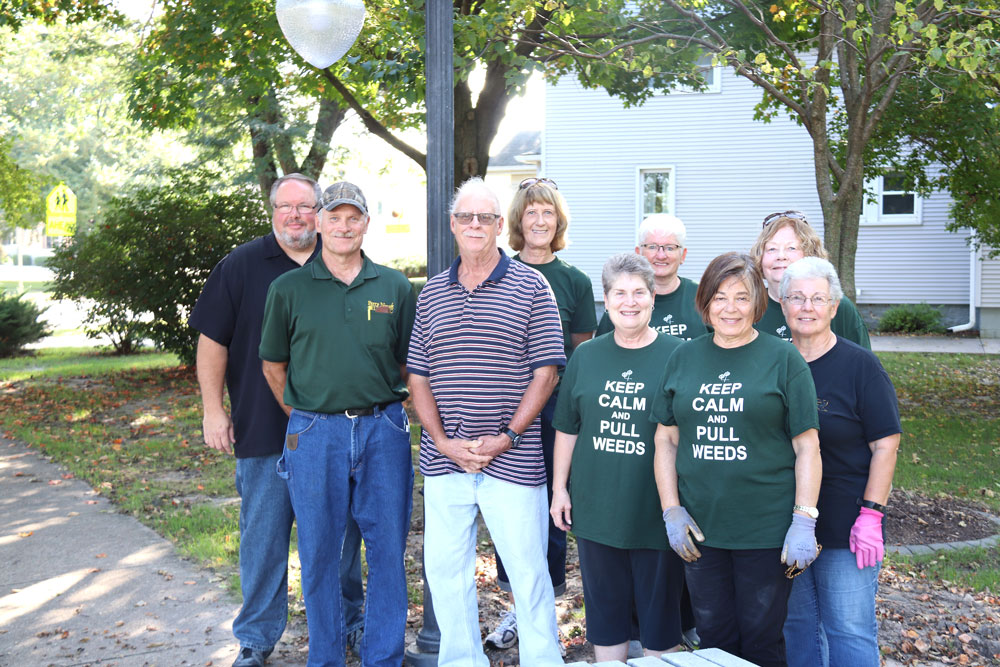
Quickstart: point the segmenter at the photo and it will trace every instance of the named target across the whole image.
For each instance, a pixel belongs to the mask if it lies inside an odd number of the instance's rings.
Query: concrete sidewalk
[[[239,606],[213,575],[179,558],[171,544],[131,517],[117,513],[112,505],[83,482],[67,477],[65,469],[42,458],[22,444],[0,439],[0,642],[0,665],[51,665],[63,667],[79,665],[115,665],[119,667],[197,665],[228,665],[235,659],[237,648],[230,628]]]
[[[898,352],[982,354],[1000,354],[1000,339],[983,339],[976,337],[944,336],[922,336],[884,335],[871,334],[872,349],[877,352],[881,351]]]

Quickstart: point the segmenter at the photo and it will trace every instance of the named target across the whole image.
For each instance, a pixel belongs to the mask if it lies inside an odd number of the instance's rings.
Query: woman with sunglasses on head
[[[558,306],[564,337],[565,354],[568,361],[579,344],[592,338],[597,327],[592,283],[586,274],[556,256],[556,252],[564,248],[568,241],[569,209],[554,180],[546,178],[529,178],[521,181],[509,207],[508,216],[509,246],[518,253],[512,258],[540,272],[551,287]],[[559,597],[565,590],[566,554],[566,533],[555,526],[550,517],[547,550],[548,567],[555,595]],[[558,385],[540,414],[543,455],[546,470],[548,498],[552,500],[553,456],[555,433],[552,422],[559,391]],[[487,643],[502,649],[511,648],[518,640],[515,611],[505,612],[499,624],[486,638]],[[506,571],[501,560],[497,554],[498,585],[504,590],[511,591]]]
[[[789,265],[780,281],[779,293],[794,345],[810,367],[818,399],[823,478],[818,501],[817,539],[825,548],[809,569],[794,580],[784,631],[788,663],[792,667],[821,667],[847,665],[854,667],[877,667],[880,663],[875,605],[879,569],[884,552],[882,520],[891,487],[901,430],[895,388],[875,354],[835,334],[830,327],[842,303],[842,291],[834,267],[824,259],[809,257]]]
[[[760,331],[791,341],[791,337],[782,309],[778,288],[783,273],[788,266],[804,257],[817,257],[828,260],[828,255],[819,236],[815,232],[802,212],[791,210],[769,215],[764,219],[762,230],[749,252],[760,268],[767,283],[768,303],[766,313],[755,326]],[[872,349],[867,327],[856,307],[849,299],[844,298],[832,323],[832,332],[865,348]]]
[[[682,344],[669,358],[653,400],[651,419],[656,421],[654,471],[669,544],[685,562],[685,573],[702,648],[717,647],[764,667],[785,666],[785,648],[782,632],[793,570],[806,568],[819,553],[814,530],[821,472],[816,396],[808,366],[793,347],[752,327],[764,312],[767,297],[759,268],[747,254],[730,252],[713,259],[700,280],[695,305],[713,332]]]

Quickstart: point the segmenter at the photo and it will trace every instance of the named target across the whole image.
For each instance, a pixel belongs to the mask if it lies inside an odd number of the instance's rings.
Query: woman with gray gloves
[[[784,630],[788,662],[793,667],[821,667],[847,665],[854,667],[876,667],[880,664],[875,603],[880,565],[884,552],[882,520],[893,477],[901,431],[896,392],[886,371],[873,353],[834,333],[830,328],[844,297],[834,267],[824,259],[809,257],[789,265],[780,281],[780,297],[794,345],[808,364],[818,393],[823,479],[817,506],[820,512],[816,533],[826,548],[810,569],[793,583]]]
[[[796,349],[778,338],[760,334],[754,327],[768,305],[761,271],[747,254],[727,253],[714,259],[705,271],[696,294],[696,308],[714,330],[680,346],[669,358],[653,402],[651,419],[658,423],[655,438],[654,471],[670,545],[686,562],[685,571],[702,648],[717,647],[764,667],[786,665],[782,631],[793,577],[813,561],[820,550],[815,538],[816,506],[821,477],[816,394],[809,368]]]

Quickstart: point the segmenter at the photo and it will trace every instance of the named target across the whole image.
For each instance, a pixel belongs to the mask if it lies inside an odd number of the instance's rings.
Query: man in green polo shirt
[[[365,542],[369,572],[364,634],[359,651],[364,665],[398,667],[403,659],[407,596],[403,555],[409,526],[413,481],[408,422],[400,400],[407,398],[404,367],[414,315],[415,299],[409,281],[399,271],[375,264],[360,250],[369,222],[365,197],[357,186],[341,181],[324,191],[319,228],[324,242],[319,260],[275,279],[268,293],[259,352],[268,384],[290,417],[278,473],[286,480],[298,528],[298,543],[309,634],[309,665],[343,664],[345,647],[339,577],[341,551],[348,514],[354,518]]]

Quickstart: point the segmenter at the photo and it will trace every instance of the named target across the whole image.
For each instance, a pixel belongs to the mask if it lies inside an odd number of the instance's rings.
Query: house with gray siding
[[[641,106],[629,108],[602,90],[586,90],[571,76],[545,87],[545,121],[541,149],[541,173],[557,182],[571,209],[570,245],[559,255],[584,271],[594,280],[595,294],[601,294],[599,272],[609,254],[634,248],[637,225],[650,212],[671,212],[687,224],[689,253],[680,274],[697,281],[711,258],[730,250],[748,250],[760,230],[761,221],[769,213],[791,209],[803,210],[822,237],[822,215],[815,186],[811,142],[806,130],[784,115],[766,123],[752,119],[761,92],[727,68],[712,68],[709,89],[703,92],[681,91],[655,96]],[[899,184],[890,176],[870,184],[877,201],[866,205],[859,235],[856,267],[857,303],[869,321],[888,305],[925,302],[943,309],[948,327],[968,322],[970,309],[984,309],[984,328],[1000,335],[1000,261],[983,262],[968,248],[968,234],[946,231],[950,198],[944,191],[922,199],[899,189]]]

